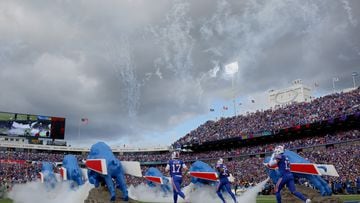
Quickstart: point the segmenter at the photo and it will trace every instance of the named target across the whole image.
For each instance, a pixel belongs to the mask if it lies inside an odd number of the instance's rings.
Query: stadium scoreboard
[[[5,136],[23,137],[34,138],[64,139],[65,129],[65,118],[39,115],[28,114],[8,112],[0,112],[0,135]]]

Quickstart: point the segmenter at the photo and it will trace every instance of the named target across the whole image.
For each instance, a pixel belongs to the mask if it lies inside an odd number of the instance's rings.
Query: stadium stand
[[[214,121],[209,121],[203,124],[174,143],[173,146],[180,146],[192,144],[202,144],[211,141],[217,141],[232,138],[241,138],[245,136],[247,138],[264,135],[272,135],[276,134],[281,130],[299,126],[321,122],[332,122],[336,119],[346,119],[348,116],[353,115],[359,116],[360,112],[360,88],[349,92],[332,94],[314,100],[310,102],[295,103],[276,109],[271,109],[263,111],[259,111],[245,115],[241,115],[227,118],[223,118],[216,122]]]
[[[216,122],[208,121],[173,144],[174,149],[179,146],[184,150],[181,154],[182,159],[189,165],[196,160],[202,160],[213,166],[216,160],[221,157],[227,160],[227,164],[236,179],[235,187],[240,190],[250,187],[266,178],[266,174],[262,165],[264,157],[272,152],[274,145],[281,144],[315,163],[334,164],[340,176],[339,178],[325,178],[331,185],[334,193],[349,194],[360,192],[360,133],[359,129],[360,123],[360,88],[350,92],[330,95],[316,99],[310,103],[298,103],[276,109],[228,118],[224,118]],[[12,185],[35,180],[40,169],[39,161],[61,162],[65,154],[75,154],[80,162],[87,157],[88,148],[74,148],[63,146],[53,146],[9,143],[0,143],[0,182],[1,186],[11,190]],[[165,165],[171,154],[168,148],[155,148],[136,150],[114,149],[114,153],[121,160],[132,160],[141,162],[143,173],[148,167],[156,166],[164,173]],[[127,184],[137,185],[143,183],[144,179],[127,176]],[[271,193],[273,187],[269,182],[264,189],[266,194]],[[299,179],[298,183],[312,186],[304,180]],[[189,177],[185,177],[184,185],[189,183]]]

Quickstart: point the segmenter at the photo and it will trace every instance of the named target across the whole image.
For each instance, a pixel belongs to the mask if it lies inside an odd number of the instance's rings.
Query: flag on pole
[[[85,125],[88,124],[88,120],[89,122],[88,118],[81,118],[81,123]]]
[[[215,110],[212,108],[210,108],[210,112],[214,112]]]

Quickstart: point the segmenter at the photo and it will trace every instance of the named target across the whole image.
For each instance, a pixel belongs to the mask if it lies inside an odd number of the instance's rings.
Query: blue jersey
[[[281,192],[282,188],[286,185],[289,191],[304,202],[307,201],[306,197],[301,193],[297,191],[296,190],[294,181],[294,177],[290,170],[290,162],[287,156],[283,154],[279,154],[274,157],[277,161],[278,169],[281,175],[281,178],[279,178],[276,184],[275,189],[276,198],[278,203],[281,203]]]
[[[291,173],[290,170],[290,162],[287,156],[283,154],[278,154],[280,155],[276,155],[275,158],[277,161],[278,169],[282,177],[283,176],[287,174]]]
[[[177,202],[178,195],[184,199],[185,199],[185,194],[181,191],[182,175],[182,171],[183,167],[185,169],[187,168],[183,161],[181,160],[176,159],[172,159],[171,161],[170,159],[166,167],[166,171],[170,171],[170,175],[172,180],[173,194],[174,203],[178,203]]]
[[[221,190],[224,189],[229,193],[234,201],[234,202],[238,202],[236,200],[235,194],[231,191],[231,184],[228,178],[230,176],[229,172],[227,168],[224,164],[218,164],[217,163],[216,168],[219,174],[219,183],[218,183],[216,192],[217,194],[223,202],[226,202],[222,194],[221,195]]]
[[[174,160],[169,160],[168,165],[170,173],[170,174],[172,177],[175,176],[182,176],[182,170],[185,164],[184,163],[182,160],[172,159]]]
[[[219,173],[219,178],[222,179],[220,178],[225,178],[229,177],[229,172],[227,168],[224,164],[217,164],[216,167]]]

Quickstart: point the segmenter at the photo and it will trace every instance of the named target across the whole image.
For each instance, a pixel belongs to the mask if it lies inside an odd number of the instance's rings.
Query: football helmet
[[[276,155],[284,153],[284,146],[278,145],[280,146],[276,146],[274,150],[274,154]]]

